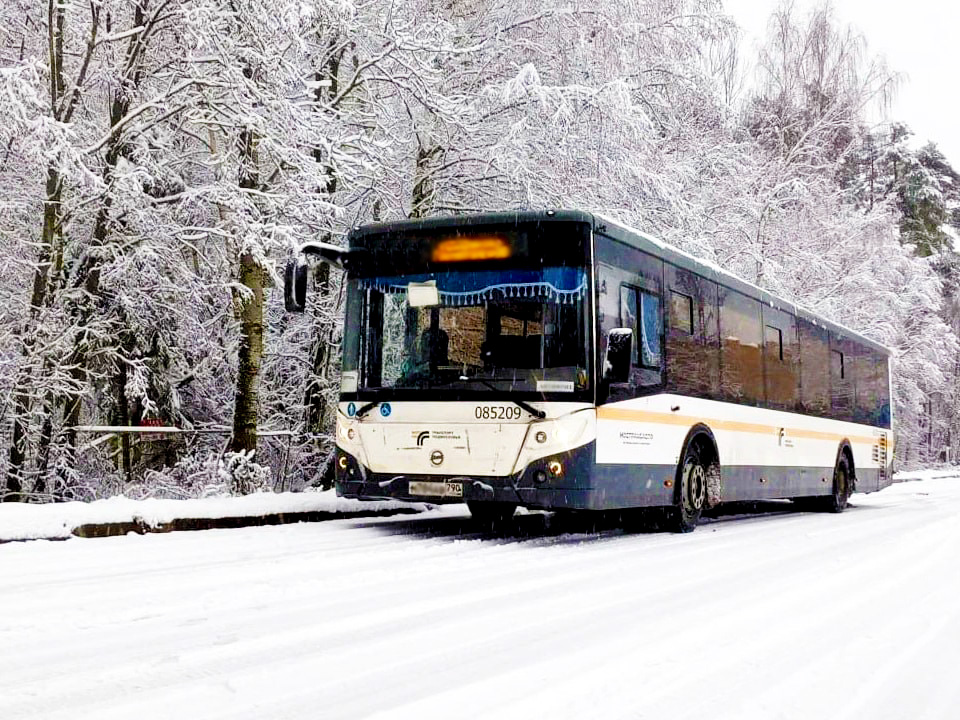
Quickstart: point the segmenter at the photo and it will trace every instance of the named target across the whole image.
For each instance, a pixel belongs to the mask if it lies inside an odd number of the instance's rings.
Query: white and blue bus
[[[287,309],[302,310],[306,292],[306,256],[313,255],[345,269],[346,303],[341,387],[336,430],[336,485],[339,495],[354,498],[466,503],[474,515],[487,521],[509,517],[518,508],[600,510],[664,506],[676,530],[692,531],[703,511],[724,502],[790,498],[809,507],[841,513],[853,491],[874,492],[891,483],[892,416],[888,349],[653,238],[591,213],[561,210],[477,215],[369,225],[351,231],[346,249],[318,243],[305,245],[287,272]]]

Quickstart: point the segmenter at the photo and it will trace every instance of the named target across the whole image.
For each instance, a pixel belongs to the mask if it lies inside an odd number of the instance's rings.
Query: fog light
[[[548,463],[548,469],[551,475],[555,477],[560,477],[563,473],[563,468],[562,464],[558,461],[555,460]]]
[[[347,435],[348,439],[352,440],[355,438],[356,434],[355,429],[351,428],[347,431]]]
[[[348,461],[346,455],[341,455],[338,460],[338,464],[341,469],[344,470],[348,467]]]
[[[542,431],[538,431],[535,436],[536,441],[541,444],[546,442],[547,438],[546,432]]]
[[[536,483],[541,483],[545,482],[547,478],[545,471],[541,469],[536,471],[534,475],[534,479]]]

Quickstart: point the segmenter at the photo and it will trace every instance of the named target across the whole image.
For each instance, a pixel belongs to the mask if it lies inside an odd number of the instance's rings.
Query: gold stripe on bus
[[[721,420],[614,407],[601,407],[597,409],[597,420],[619,420],[683,426],[690,427],[697,423],[701,423],[713,429],[760,434],[777,434],[782,427],[789,437],[834,441],[847,440],[852,443],[860,443],[873,445],[879,443],[879,436],[875,437],[853,436],[813,430],[727,420]]]

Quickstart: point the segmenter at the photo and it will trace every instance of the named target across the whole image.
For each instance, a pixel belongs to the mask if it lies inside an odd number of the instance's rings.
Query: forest
[[[960,234],[960,177],[934,143],[918,144],[904,122],[878,120],[903,82],[855,29],[837,23],[829,5],[802,13],[788,0],[769,18],[766,40],[751,50],[720,0],[214,0],[6,0],[0,6],[0,194],[0,500],[85,500],[111,496],[193,497],[320,485],[329,478],[343,304],[340,278],[323,264],[314,268],[307,312],[289,315],[283,308],[282,269],[291,252],[306,240],[342,243],[349,229],[365,222],[493,210],[575,208],[601,212],[653,235],[892,348],[897,467],[908,468],[950,463],[960,442],[960,263],[953,243]],[[136,433],[97,431],[103,427],[142,429]]]

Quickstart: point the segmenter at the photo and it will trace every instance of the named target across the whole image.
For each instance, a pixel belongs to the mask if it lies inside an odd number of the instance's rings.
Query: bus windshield
[[[343,390],[426,389],[546,393],[584,391],[588,385],[585,310],[587,275],[583,267],[548,267],[531,269],[445,270],[420,274],[349,278]],[[437,287],[425,305],[419,292],[410,297],[410,285],[432,287]]]

